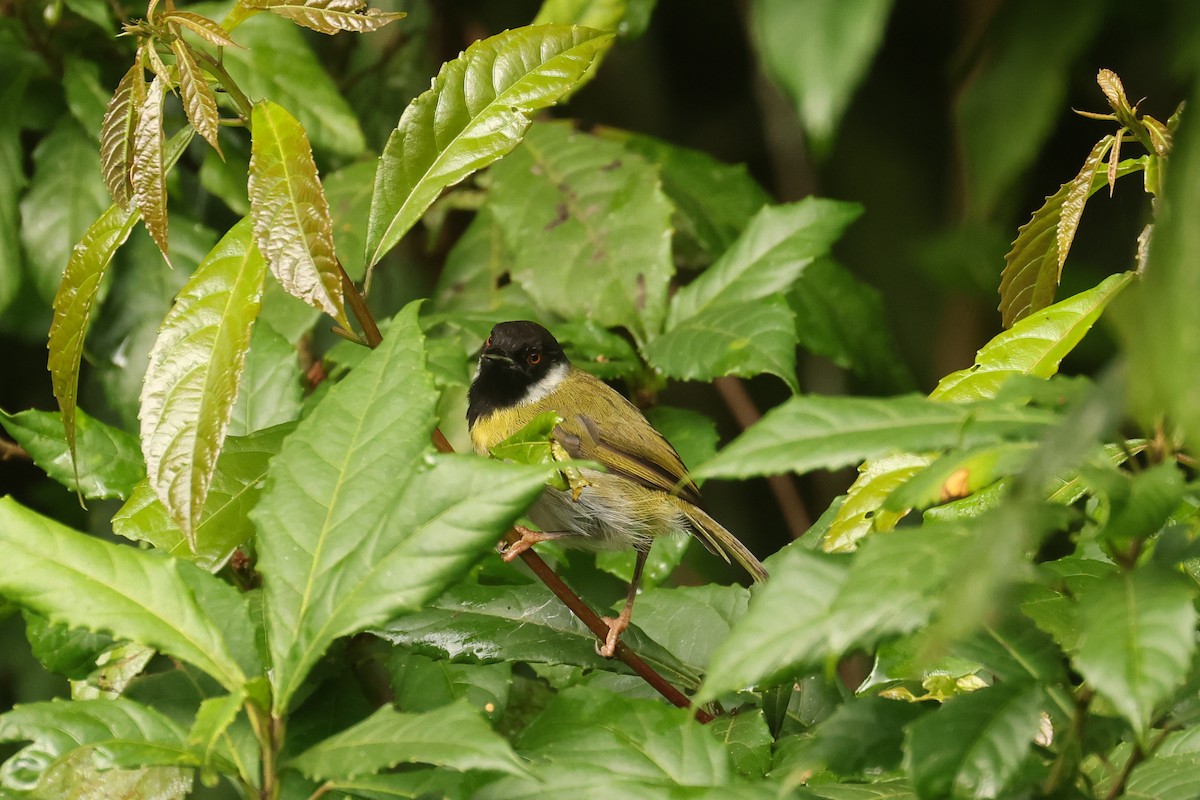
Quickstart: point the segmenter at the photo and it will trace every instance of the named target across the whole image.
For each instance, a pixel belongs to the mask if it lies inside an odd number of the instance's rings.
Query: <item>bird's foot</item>
[[[597,639],[596,646],[596,653],[605,658],[612,658],[615,654],[621,636],[630,625],[631,615],[631,608],[626,608],[617,618],[605,617],[600,618],[610,627],[603,644]]]
[[[513,528],[520,534],[520,538],[515,542],[508,542],[505,538],[499,542],[497,548],[501,554],[504,562],[509,563],[538,543],[558,537],[533,530],[521,525],[517,525]]]

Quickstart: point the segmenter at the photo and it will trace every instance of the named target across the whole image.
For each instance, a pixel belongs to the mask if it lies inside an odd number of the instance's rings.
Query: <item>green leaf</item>
[[[0,422],[11,437],[24,448],[48,476],[71,489],[75,489],[78,475],[78,490],[87,498],[127,498],[135,485],[145,476],[145,468],[136,437],[119,429],[103,424],[77,409],[75,425],[79,437],[77,461],[73,462],[60,414],[27,409],[11,416],[0,409]]]
[[[639,595],[636,605],[636,620],[642,631],[686,664],[700,666],[708,663],[715,648],[727,638],[731,629],[745,613],[750,594],[746,588],[739,586],[706,585],[647,589]]]
[[[826,640],[824,622],[848,574],[848,561],[844,558],[810,552],[791,546],[772,558],[771,580],[759,588],[751,598],[747,612],[729,635],[715,649],[703,684],[696,697],[698,703],[708,702],[725,692],[739,689],[782,674],[808,654],[823,650]]]
[[[100,83],[100,68],[97,62],[74,56],[68,56],[63,63],[63,82],[67,103],[72,115],[83,127],[94,141],[100,134],[103,119],[110,98],[107,91]]]
[[[486,770],[521,775],[526,771],[506,740],[494,732],[478,712],[462,700],[437,710],[419,714],[406,714],[385,706],[358,724],[328,738],[289,760],[287,765],[316,780],[350,779],[405,763],[426,763],[461,770]]]
[[[842,776],[893,771],[899,767],[903,755],[904,729],[924,714],[926,705],[868,695],[858,698],[838,707],[836,711],[816,728],[813,756],[829,769]]]
[[[625,148],[658,166],[664,192],[674,207],[672,225],[674,229],[673,258],[677,264],[692,267],[705,267],[728,250],[758,212],[771,201],[770,195],[750,176],[745,165],[727,165],[701,151],[677,146],[648,136],[610,129],[600,129],[596,134],[621,142]]]
[[[773,739],[760,709],[733,715],[723,715],[709,723],[709,729],[722,740],[731,758],[735,770],[741,775],[754,779],[762,779],[769,770],[771,763],[771,752]]]
[[[368,219],[377,163],[363,160],[326,175],[323,183],[333,222],[333,233],[335,249],[346,272],[353,279],[358,280],[363,277],[365,270],[363,259]]]
[[[332,220],[305,131],[298,121],[282,107],[269,101],[262,101],[254,106],[252,148],[248,187],[256,240],[274,275],[288,292],[333,317],[346,331],[351,329],[345,314],[341,273],[334,251]]]
[[[246,701],[246,695],[239,692],[208,698],[202,701],[196,715],[192,727],[187,736],[188,745],[197,751],[204,763],[211,763],[214,750],[217,746],[220,739],[233,723]]]
[[[725,375],[748,377],[768,372],[779,377],[795,392],[799,391],[795,367],[795,322],[793,313],[783,297],[774,296],[768,299],[718,304],[682,322],[651,341],[643,350],[647,361],[668,376],[685,380],[709,381]]]
[[[116,251],[126,240],[140,217],[138,213],[114,205],[93,222],[72,252],[53,303],[54,316],[49,333],[49,354],[48,365],[54,394],[58,402],[68,448],[74,459],[78,445],[76,427],[78,381],[85,337],[101,282]]]
[[[386,659],[389,683],[394,693],[393,703],[397,710],[408,712],[432,711],[460,699],[465,699],[470,706],[483,712],[486,718],[493,721],[501,719],[506,713],[513,682],[513,663],[508,661],[488,664],[453,663],[444,659],[435,659],[409,651],[405,648],[394,648]]]
[[[992,215],[1005,196],[1035,160],[1056,123],[1062,119],[1069,77],[1074,73],[1073,66],[1104,18],[1104,9],[1086,0],[1073,0],[1056,4],[1023,3],[1006,6],[988,26],[988,37],[977,62],[973,62],[971,78],[958,97],[955,112],[965,166],[967,193],[965,214],[975,220]]]
[[[1050,637],[1038,629],[1027,616],[1015,613],[1007,615],[995,623],[986,625],[974,634],[952,645],[952,654],[966,659],[976,661],[1000,679],[1008,682],[1035,681],[1045,685],[1052,685],[1066,680],[1063,652]]]
[[[589,669],[629,673],[629,668],[618,660],[602,658],[595,653],[596,637],[542,586],[492,586],[462,585],[453,587],[422,610],[395,618],[374,633],[396,645],[412,648],[420,652],[457,661],[492,663],[500,661],[519,661],[538,664],[568,664]],[[668,650],[645,635],[636,624],[624,634],[623,640],[668,680],[688,687],[700,683],[695,670],[686,666]],[[641,613],[635,619],[640,623]]]
[[[21,250],[21,222],[19,201],[28,181],[25,169],[25,156],[21,138],[21,125],[16,115],[7,115],[0,123],[0,314],[7,309],[20,288],[25,257]],[[0,102],[6,107],[14,107],[23,100],[27,80],[25,74],[9,75],[7,88],[0,95]]]
[[[74,255],[72,247],[107,206],[107,198],[100,176],[100,166],[95,144],[73,119],[64,116],[38,145],[33,154],[34,171],[27,190],[20,202],[20,235],[28,267],[40,297],[47,300],[53,298],[65,266]]]
[[[970,496],[1004,478],[1020,472],[1037,450],[1038,442],[1004,442],[971,448],[956,449],[944,454],[890,495],[883,504],[883,510],[899,513],[915,508],[922,509]]]
[[[376,800],[391,800],[396,797],[405,800],[416,800],[427,797],[443,797],[450,798],[464,796],[467,792],[463,773],[430,767],[426,768],[411,768],[404,771],[363,776],[350,780],[337,780],[326,783],[333,790],[347,792],[353,796]]]
[[[995,684],[989,688],[951,698],[937,711],[918,720],[909,727],[906,745],[908,764],[916,791],[922,797],[986,798],[1000,795],[1016,777],[1033,739],[1039,730],[1043,693],[1038,684],[1016,682]]]
[[[147,91],[143,68],[139,56],[119,82],[108,104],[101,124],[100,139],[100,152],[103,178],[114,203],[123,209],[128,207],[134,195],[129,173],[133,162],[133,145],[138,116]]]
[[[155,76],[138,111],[132,145],[132,158],[130,169],[133,202],[141,214],[147,230],[165,258],[169,261],[166,173],[167,169],[164,162],[165,138],[163,126],[163,105],[167,87],[162,77]]]
[[[669,788],[685,787],[729,786],[735,776],[723,744],[706,726],[688,723],[689,712],[652,700],[636,699],[586,687],[574,687],[559,693],[549,707],[524,731],[518,743],[519,750],[539,765],[532,778],[505,778],[489,787],[483,796],[491,798],[538,796],[529,794],[540,778],[559,791],[574,785],[576,797],[581,788],[593,785],[605,787],[605,797],[648,797],[647,788],[657,788],[657,796],[662,797]],[[574,783],[563,785],[566,770],[574,774]]]
[[[254,321],[260,306],[265,265],[254,243],[250,218],[245,218],[231,229],[196,269],[165,318],[151,353],[141,395],[141,440],[149,482],[194,551],[197,546],[195,530],[208,493],[238,388]]]
[[[611,44],[611,33],[565,26],[538,26],[509,30],[473,44],[457,58],[444,64],[430,89],[415,99],[404,112],[381,154],[371,209],[366,248],[368,268],[374,266],[416,222],[442,190],[509,153],[525,133],[534,112],[553,105],[579,82],[594,59]]]
[[[821,540],[821,547],[828,552],[848,552],[854,550],[858,542],[873,530],[890,531],[905,514],[883,510],[884,501],[900,486],[926,468],[933,460],[932,456],[909,453],[900,453],[869,460],[859,466],[859,474],[848,490],[847,495]]]
[[[113,532],[135,541],[144,541],[171,555],[189,560],[210,572],[222,567],[235,549],[250,539],[254,530],[247,513],[258,501],[267,472],[269,461],[279,450],[285,437],[294,429],[294,425],[284,424],[244,437],[228,436],[220,454],[204,507],[195,530],[196,550],[192,551],[182,531],[174,522],[147,481],[143,481],[134,488],[127,502],[112,518]]]
[[[958,402],[993,397],[1007,378],[1020,374],[1048,378],[1057,373],[1061,361],[1081,341],[1114,298],[1131,283],[1134,273],[1126,272],[1110,276],[1093,288],[1047,307],[1025,315],[1008,330],[997,335],[978,352],[973,366],[945,376],[930,394],[931,399]]]
[[[1105,697],[1130,724],[1140,742],[1146,734],[1157,706],[1171,697],[1189,674],[1195,643],[1196,611],[1193,605],[1193,591],[1172,572],[1153,567],[1141,567],[1131,572],[1116,575],[1082,586],[1076,593],[1082,636],[1073,659],[1074,666],[1097,692]]]
[[[224,49],[221,62],[246,95],[253,100],[268,99],[293,112],[315,148],[349,158],[359,156],[366,145],[357,117],[299,29],[291,22],[271,14],[258,14],[240,23],[236,32],[244,48]],[[225,7],[196,3],[188,9],[212,16],[222,16]]]
[[[103,631],[147,645],[201,668],[232,691],[244,684],[247,674],[259,671],[247,605],[233,588],[186,563],[79,534],[20,506],[10,498],[0,498],[0,542],[4,547],[6,569],[0,573],[0,594],[57,622],[94,631]]]
[[[511,281],[511,256],[502,229],[496,222],[489,205],[483,204],[448,255],[433,295],[436,309],[443,312],[479,311],[488,312],[487,327],[499,320],[535,316],[531,302],[519,284]],[[486,336],[487,326],[479,336]],[[528,308],[528,312],[514,310]]]
[[[262,8],[318,32],[331,35],[344,31],[351,31],[363,33],[376,31],[391,22],[406,17],[406,12],[388,12],[366,7],[365,1],[348,3],[344,0],[249,0],[248,6]]]
[[[862,207],[854,204],[811,197],[794,204],[762,207],[736,240],[715,263],[672,297],[667,323],[668,331],[718,305],[764,300],[788,291],[806,267],[816,259],[826,254],[848,225],[862,213]]]
[[[1040,409],[1017,407],[985,401],[959,404],[941,403],[911,394],[892,398],[871,398],[816,396],[795,397],[772,410],[707,463],[694,470],[695,475],[706,477],[744,477],[793,471],[800,473],[815,469],[834,469],[898,451],[915,451],[971,445],[1014,437],[1038,436],[1056,419]]]
[[[221,150],[218,139],[219,129],[219,114],[214,93],[208,83],[207,76],[200,69],[189,45],[180,38],[176,38],[170,46],[175,55],[183,106],[189,123],[219,154]]]
[[[8,788],[34,788],[57,763],[79,748],[86,748],[108,758],[121,755],[133,747],[146,748],[178,756],[180,761],[198,762],[188,751],[184,732],[167,717],[153,709],[123,698],[110,699],[63,701],[59,700],[18,706],[0,717],[0,741],[30,741],[28,745],[6,763],[4,785]]]
[[[96,668],[97,658],[114,643],[109,636],[50,622],[41,616],[25,610],[23,615],[25,622],[25,635],[33,655],[49,670],[73,680],[83,680]]]
[[[269,325],[257,324],[253,329],[237,395],[230,417],[227,435],[242,436],[298,419],[302,405],[303,381],[296,349]]]
[[[265,608],[275,709],[285,709],[320,656],[337,637],[362,630],[421,605],[461,574],[532,501],[544,486],[545,470],[472,457],[429,457],[438,394],[425,367],[424,347],[414,303],[394,320],[383,343],[325,395],[309,416],[302,420],[273,461],[264,494],[252,515],[258,530],[259,569],[264,576]]]
[[[1061,278],[1062,270],[1087,199],[1108,181],[1098,177],[1105,162],[1104,158],[1113,145],[1114,137],[1110,135],[1101,139],[1093,148],[1077,176],[1049,197],[1026,224],[1018,230],[1018,235],[1005,259],[1005,266],[999,288],[1001,298],[999,308],[1006,329],[1027,315],[1051,304]]]
[[[1168,755],[1157,754],[1134,768],[1125,786],[1124,797],[1146,800],[1192,800],[1200,780],[1200,754],[1195,751]]]
[[[754,0],[752,24],[768,74],[791,96],[813,150],[819,158],[828,155],[839,123],[857,86],[863,78],[879,46],[892,6],[891,0],[872,0],[851,4],[833,0]]]
[[[642,343],[658,329],[664,316],[667,290],[673,270],[670,254],[670,205],[663,194],[657,171],[640,157],[630,153],[616,143],[574,131],[567,123],[547,123],[533,127],[520,147],[491,170],[493,185],[488,204],[512,254],[511,276],[539,306],[568,319],[592,319],[606,327],[624,326]]]
[[[904,363],[886,326],[887,314],[879,291],[857,279],[846,269],[831,258],[820,258],[803,270],[788,296],[796,318],[796,333],[801,347],[814,354],[828,358],[839,366],[850,370],[869,387],[891,392],[912,391],[916,382]]]

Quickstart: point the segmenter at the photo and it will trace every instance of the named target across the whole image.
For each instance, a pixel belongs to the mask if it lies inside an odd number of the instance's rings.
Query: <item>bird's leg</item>
[[[535,531],[522,525],[515,525],[514,529],[520,534],[520,539],[512,543],[502,539],[497,548],[501,551],[503,561],[507,563],[512,561],[538,543],[579,535],[569,531],[543,532]]]
[[[640,580],[650,549],[637,548],[635,565],[624,608],[617,618],[602,617],[603,621],[610,627],[604,644],[597,647],[597,653],[606,658],[613,658],[621,635],[630,626],[632,610],[640,582]]]

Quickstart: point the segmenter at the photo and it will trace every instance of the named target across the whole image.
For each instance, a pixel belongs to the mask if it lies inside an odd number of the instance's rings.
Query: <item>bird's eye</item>
[[[541,362],[542,358],[541,353],[537,352],[531,352],[527,357],[527,361],[530,366],[535,366]]]
[[[486,340],[484,344],[484,349],[491,347],[492,343],[492,338],[490,335]]]

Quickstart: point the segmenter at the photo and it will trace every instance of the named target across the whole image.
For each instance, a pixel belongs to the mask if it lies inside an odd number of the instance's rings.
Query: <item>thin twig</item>
[[[9,441],[5,439],[0,439],[0,461],[17,460],[31,460],[29,453],[18,444]]]
[[[530,570],[601,640],[607,638],[609,627],[545,562],[537,553],[530,549],[521,553],[521,557]],[[678,707],[693,708],[690,699],[658,673],[621,641],[614,655],[669,701]],[[382,337],[367,305],[349,277],[339,264],[348,305],[364,332],[364,337],[369,346],[374,348],[382,341]],[[439,428],[435,428],[432,438],[435,448],[442,453],[451,453],[455,450]],[[695,718],[702,723],[710,722],[714,717],[702,708],[694,708]],[[514,544],[521,536],[513,527],[504,534],[507,541]]]
[[[766,479],[793,539],[798,538],[812,526],[812,519],[793,479],[787,475],[774,475]],[[715,379],[713,384],[741,429],[745,430],[758,421],[762,416],[742,381],[738,377],[728,376]]]

